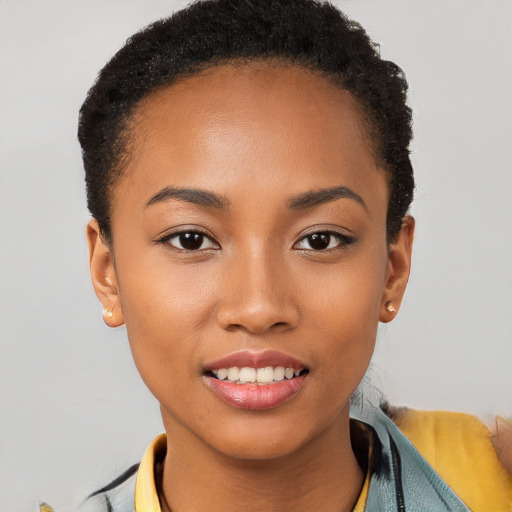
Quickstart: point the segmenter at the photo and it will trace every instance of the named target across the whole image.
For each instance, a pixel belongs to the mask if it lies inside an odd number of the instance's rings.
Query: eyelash
[[[293,247],[295,247],[302,242],[306,241],[309,237],[322,235],[331,237],[336,239],[338,243],[335,247],[328,247],[321,249],[315,249],[313,248],[309,249],[299,248],[299,250],[310,251],[315,253],[330,252],[344,249],[348,246],[354,243],[356,239],[352,237],[333,230],[320,230],[316,231],[313,231],[305,235],[296,242]],[[330,245],[331,241],[330,239],[328,245]]]
[[[163,245],[168,244],[174,249],[182,252],[191,253],[220,248],[219,244],[210,236],[206,233],[197,229],[188,229],[169,233],[156,240],[156,244]],[[296,242],[292,247],[304,251],[310,251],[316,253],[320,253],[331,252],[344,249],[356,241],[353,237],[331,230],[320,230],[313,231],[305,235]],[[201,244],[199,248],[195,249],[188,249],[184,247],[182,241],[179,242],[182,247],[177,247],[169,242],[174,239],[180,240],[181,237],[186,235],[198,236],[201,237]],[[310,248],[299,248],[296,246],[314,236],[328,236],[329,238],[327,247],[318,249]],[[329,247],[331,240],[330,238],[334,238],[338,242],[335,247]],[[202,249],[200,248],[205,241],[209,241],[210,246]]]
[[[200,230],[196,229],[186,229],[166,234],[155,242],[161,245],[167,244],[179,251],[190,253],[202,251],[207,250],[205,249],[186,249],[180,241],[181,247],[177,247],[170,243],[171,240],[176,239],[180,239],[180,237],[187,235],[194,235],[202,237],[201,246],[207,239],[211,244],[211,246],[206,249],[218,249],[220,247],[218,243],[213,240],[208,234]]]

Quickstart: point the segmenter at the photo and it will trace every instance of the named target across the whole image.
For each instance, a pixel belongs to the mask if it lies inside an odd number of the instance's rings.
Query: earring
[[[396,313],[397,310],[396,309],[392,304],[391,301],[388,301],[385,306],[387,311],[391,313]]]
[[[107,308],[103,310],[103,315],[109,318],[112,318],[113,316],[113,308]]]

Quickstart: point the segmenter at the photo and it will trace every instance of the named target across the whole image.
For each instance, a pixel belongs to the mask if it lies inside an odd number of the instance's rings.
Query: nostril
[[[235,324],[233,323],[228,325],[224,328],[228,331],[236,331],[242,329],[243,326],[240,324]]]
[[[268,300],[255,300],[253,296],[253,300],[245,302],[243,301],[232,299],[224,301],[220,306],[217,312],[217,319],[221,327],[226,330],[231,332],[239,330],[244,330],[256,334],[260,334],[269,330],[280,331],[296,326],[298,319],[298,313],[295,307],[289,304],[276,304]]]

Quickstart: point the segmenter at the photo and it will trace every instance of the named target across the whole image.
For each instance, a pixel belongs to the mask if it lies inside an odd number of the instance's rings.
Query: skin
[[[87,229],[93,285],[104,308],[113,308],[111,317],[105,315],[105,322],[113,328],[125,322],[135,363],[144,381],[160,403],[169,445],[161,482],[162,507],[178,512],[203,510],[226,511],[350,511],[360,492],[364,477],[352,450],[349,429],[349,400],[366,372],[373,352],[378,322],[389,322],[397,314],[386,309],[389,300],[398,311],[409,275],[414,221],[408,216],[393,245],[386,242],[387,180],[372,150],[359,106],[350,94],[333,86],[323,78],[300,69],[255,63],[239,67],[222,66],[200,74],[151,95],[138,107],[131,133],[131,151],[128,166],[113,195],[112,245],[104,243],[94,219]],[[276,349],[307,363],[310,372],[302,389],[283,405],[266,411],[247,411],[230,406],[217,398],[205,382],[203,371],[205,364],[242,349],[256,351]],[[147,206],[147,202],[166,187],[199,189],[221,195],[231,206],[220,209],[173,197]],[[308,192],[344,186],[357,194],[363,202],[343,196],[298,210],[289,208],[290,201]],[[161,243],[154,242],[174,231],[202,230],[210,236],[198,251],[185,251],[176,246],[177,238]],[[308,233],[334,231],[353,238],[352,244],[332,236],[330,250],[312,250]]]

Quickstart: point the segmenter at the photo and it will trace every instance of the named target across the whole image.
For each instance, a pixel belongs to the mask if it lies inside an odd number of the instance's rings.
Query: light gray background
[[[84,229],[87,219],[80,154],[75,135],[78,109],[98,70],[130,34],[146,23],[167,14],[185,3],[157,0],[0,0],[0,428],[0,511],[34,510],[40,497],[63,511],[139,458],[151,438],[162,430],[157,404],[143,386],[133,366],[123,328],[113,331],[103,325],[100,308],[89,284]],[[413,273],[403,309],[396,321],[380,330],[373,380],[384,389],[393,403],[423,408],[462,410],[488,417],[494,413],[512,414],[512,225],[512,119],[511,112],[512,2],[508,0],[349,0],[339,3],[349,15],[360,21],[382,46],[382,53],[405,68],[410,84],[410,102],[415,112],[415,140],[412,153],[419,187],[412,211],[418,221]]]

